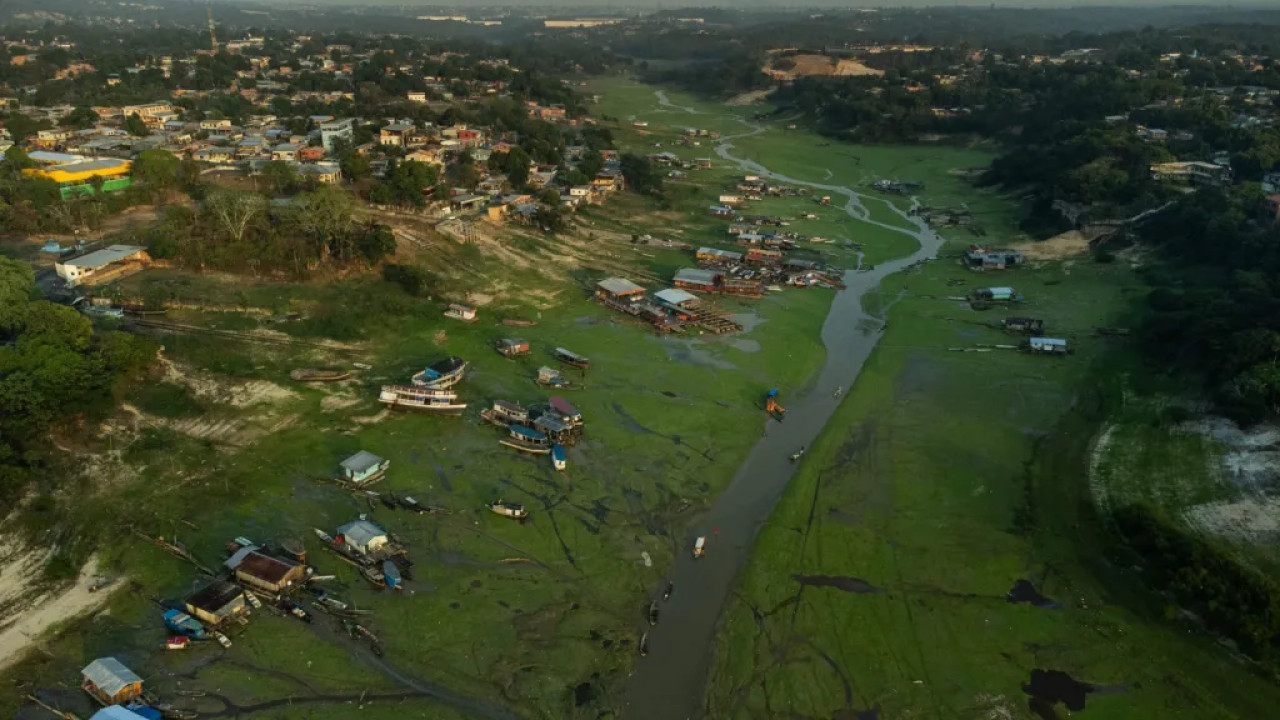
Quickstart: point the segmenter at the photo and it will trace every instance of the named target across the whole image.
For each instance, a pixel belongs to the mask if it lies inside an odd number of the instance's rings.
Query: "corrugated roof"
[[[673,305],[680,305],[684,303],[697,300],[696,296],[682,289],[676,288],[668,288],[654,294],[654,297],[658,300]]]
[[[135,253],[146,250],[144,247],[127,245],[113,245],[106,248],[92,252],[78,258],[66,261],[65,265],[95,269],[103,267],[126,258]]]
[[[100,710],[91,716],[90,720],[143,720],[144,716],[138,714],[120,705],[111,705]]]
[[[545,440],[547,436],[530,428],[519,425],[510,425],[509,428],[513,433],[532,440]]]
[[[682,268],[675,273],[675,281],[687,282],[697,284],[713,285],[716,277],[716,272],[694,268]]]
[[[114,657],[104,657],[94,661],[84,668],[82,672],[84,678],[90,682],[105,694],[113,697],[130,685],[143,682],[141,678]]]
[[[252,552],[246,555],[235,570],[270,583],[280,583],[297,565],[293,563],[256,552]]]
[[[366,547],[371,541],[386,536],[386,532],[379,526],[367,520],[355,520],[338,528],[338,533],[350,544],[360,547]]]
[[[367,471],[376,467],[386,460],[374,454],[367,451],[362,450],[341,462],[341,467],[355,473],[362,473]]]
[[[232,583],[221,580],[216,580],[189,596],[186,601],[187,605],[212,613],[222,609],[243,596],[244,591],[238,586]]]
[[[645,292],[645,288],[625,278],[611,277],[598,282],[597,285],[607,292],[616,295],[625,295]]]

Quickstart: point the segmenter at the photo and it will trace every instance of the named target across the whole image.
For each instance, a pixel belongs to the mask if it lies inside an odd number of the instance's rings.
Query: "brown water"
[[[705,685],[714,650],[716,625],[734,583],[748,559],[756,533],[767,519],[796,468],[806,460],[793,463],[788,459],[800,446],[810,447],[837,407],[836,388],[850,389],[880,336],[882,324],[862,311],[862,296],[876,289],[885,277],[917,262],[934,258],[943,241],[916,218],[900,213],[914,228],[909,230],[870,221],[857,191],[844,187],[803,181],[772,172],[757,163],[734,157],[732,140],[764,131],[756,126],[749,133],[722,138],[715,149],[721,159],[766,178],[847,198],[843,210],[851,217],[912,236],[921,244],[911,256],[884,263],[867,272],[849,271],[844,278],[848,288],[836,293],[821,334],[827,353],[826,361],[807,395],[781,397],[788,410],[786,422],[767,421],[767,427],[729,486],[709,511],[688,530],[669,577],[676,587],[672,597],[662,604],[661,623],[650,630],[648,656],[637,659],[621,716],[630,720],[683,720],[702,717]],[[707,536],[706,556],[695,560],[690,553],[696,536]]]

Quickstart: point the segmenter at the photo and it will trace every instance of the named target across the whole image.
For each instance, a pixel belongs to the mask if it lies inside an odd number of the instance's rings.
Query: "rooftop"
[[[340,463],[342,468],[358,473],[367,471],[386,461],[384,459],[370,452],[362,450]]]
[[[696,296],[684,290],[677,288],[670,288],[658,292],[653,296],[658,300],[673,305],[678,306],[688,302],[697,300]]]
[[[266,555],[256,551],[251,551],[245,555],[235,570],[267,582],[276,583],[281,582],[297,565],[293,563]]]
[[[623,278],[611,277],[597,283],[597,286],[609,293],[615,295],[624,295],[637,294],[645,292],[644,288],[629,280]]]
[[[694,268],[682,268],[676,272],[675,279],[679,281],[703,284],[712,284],[715,282],[716,272]]]
[[[238,586],[232,583],[221,580],[215,580],[187,598],[186,603],[192,607],[211,612],[216,612],[243,595],[244,591]]]
[[[101,268],[129,257],[134,254],[145,250],[145,247],[126,245],[113,245],[108,247],[65,262],[64,265],[94,269]]]
[[[143,682],[141,678],[114,657],[106,657],[95,660],[82,670],[83,677],[106,694],[113,697],[130,685]]]

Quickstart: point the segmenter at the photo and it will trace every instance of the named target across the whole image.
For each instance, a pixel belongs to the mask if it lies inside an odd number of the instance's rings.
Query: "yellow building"
[[[131,162],[127,160],[107,159],[92,160],[52,166],[46,168],[24,169],[23,173],[29,176],[46,178],[59,184],[62,198],[95,193],[91,180],[95,177],[102,178],[102,192],[109,192],[127,187],[131,184]]]

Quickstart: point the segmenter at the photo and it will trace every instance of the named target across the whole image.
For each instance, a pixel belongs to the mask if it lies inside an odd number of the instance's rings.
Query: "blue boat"
[[[401,589],[401,574],[399,568],[390,560],[386,560],[382,566],[382,570],[386,587],[391,590]]]
[[[565,470],[567,463],[567,457],[565,449],[561,444],[558,443],[552,446],[552,455],[553,465],[556,470]]]
[[[169,609],[163,615],[166,627],[172,631],[197,640],[207,640],[209,636],[203,624],[188,614],[176,609]]]
[[[467,367],[467,363],[459,357],[448,357],[427,367],[422,371],[412,376],[411,381],[413,385],[434,389],[446,389],[453,386],[462,379]]]
[[[546,435],[531,428],[514,424],[509,426],[509,437],[502,439],[499,443],[529,453],[545,455],[551,452],[551,443]]]

